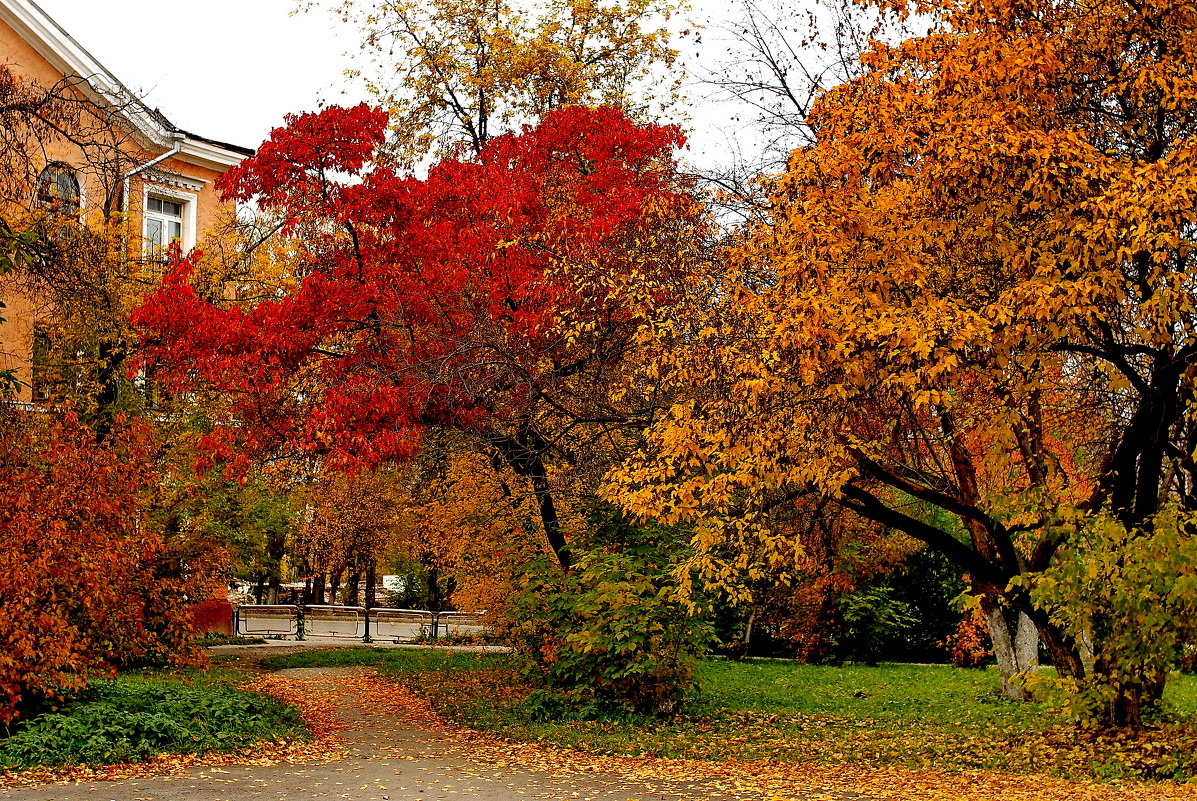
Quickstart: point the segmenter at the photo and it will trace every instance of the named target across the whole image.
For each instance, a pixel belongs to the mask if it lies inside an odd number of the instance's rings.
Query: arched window
[[[39,177],[36,204],[40,207],[56,214],[76,215],[79,211],[81,199],[80,185],[74,170],[67,165],[59,164],[51,164],[42,171]]]

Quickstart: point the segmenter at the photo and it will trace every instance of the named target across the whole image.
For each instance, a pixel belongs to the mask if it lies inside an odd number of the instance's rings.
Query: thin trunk
[[[126,353],[123,343],[114,343],[105,341],[100,344],[98,350],[96,412],[95,426],[98,440],[105,440],[110,432],[115,412],[120,400],[120,379],[124,372],[121,368],[125,359]]]
[[[563,529],[560,523],[544,465],[540,457],[536,455],[528,475],[535,495],[545,536],[563,570],[568,571],[572,564],[572,555],[565,538]]]
[[[1106,655],[1098,653],[1095,660],[1093,673],[1095,678],[1104,683],[1115,688],[1115,694],[1105,712],[1105,723],[1110,726],[1125,727],[1141,727],[1144,712],[1158,705],[1161,699],[1167,676],[1164,671],[1146,672],[1130,681],[1116,679],[1114,667]]]
[[[339,588],[341,576],[343,571],[340,569],[331,574],[330,579],[329,600],[334,604],[338,603],[338,596],[337,592]]]
[[[572,556],[561,525],[544,463],[540,453],[524,443],[506,439],[495,439],[492,444],[501,454],[507,465],[515,472],[529,480],[532,488],[545,537],[563,570],[568,571],[572,564]]]
[[[428,596],[428,603],[429,611],[434,612],[440,612],[440,602],[438,569],[434,567],[428,567],[426,577]]]
[[[751,610],[741,638],[741,652],[746,655],[749,649],[750,643],[755,621],[758,613],[754,606]]]
[[[375,607],[376,597],[376,561],[372,558],[368,564],[365,594],[365,608],[369,609]]]

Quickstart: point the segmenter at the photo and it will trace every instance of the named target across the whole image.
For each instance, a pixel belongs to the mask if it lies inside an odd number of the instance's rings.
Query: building
[[[131,260],[154,260],[174,240],[186,250],[196,247],[230,209],[216,196],[214,181],[253,151],[180,130],[155,109],[147,107],[65,30],[31,0],[0,0],[0,67],[8,70],[10,103],[1,110],[14,121],[3,125],[0,160],[1,209],[10,220],[28,212],[78,219],[81,224],[107,220],[120,227],[121,247]],[[38,320],[44,309],[41,298],[8,282],[2,292],[5,322],[0,327],[0,370],[12,369],[25,386],[22,395],[26,399],[38,397],[34,372]],[[40,97],[48,101],[50,124],[38,120],[34,102]]]

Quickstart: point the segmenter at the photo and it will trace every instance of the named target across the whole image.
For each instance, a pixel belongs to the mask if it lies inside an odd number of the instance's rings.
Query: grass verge
[[[243,674],[222,670],[205,671],[140,671],[124,673],[111,680],[96,680],[77,698],[20,721],[0,742],[0,769],[43,766],[111,764],[142,761],[161,753],[189,754],[210,751],[229,751],[250,746],[262,740],[287,740],[307,737],[297,710],[268,697],[235,689],[234,684],[244,679]]]
[[[1192,779],[1197,772],[1197,678],[1179,676],[1165,697],[1166,711],[1158,722],[1139,732],[1112,733],[1071,727],[1037,705],[1014,702],[999,696],[996,672],[901,665],[827,667],[776,661],[704,661],[700,674],[702,694],[686,715],[668,722],[635,717],[537,722],[525,701],[533,688],[520,682],[507,655],[436,651],[354,649],[290,654],[269,659],[264,665],[275,668],[371,664],[430,700],[440,714],[457,723],[519,741],[545,742],[590,753],[702,759],[755,759],[964,771],[980,769],[1027,773],[1047,773],[1073,779]]]
[[[205,648],[224,645],[248,645],[265,644],[266,640],[261,637],[249,637],[238,635],[231,636],[215,634],[207,634],[196,639],[196,645]]]

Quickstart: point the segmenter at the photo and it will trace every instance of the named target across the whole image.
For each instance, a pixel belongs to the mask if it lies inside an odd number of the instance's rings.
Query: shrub
[[[1110,514],[1079,515],[1071,522],[1070,538],[1051,567],[1035,577],[1031,589],[1033,600],[1051,615],[1052,622],[1077,640],[1093,644],[1093,670],[1083,678],[1032,675],[1034,688],[1069,715],[1080,719],[1118,725],[1139,723],[1143,713],[1158,704],[1168,673],[1182,666],[1197,636],[1197,538],[1197,514],[1169,505],[1142,527],[1129,529]]]
[[[14,733],[0,741],[0,766],[7,768],[42,765],[103,764],[143,760],[159,752],[189,753],[245,747],[261,739],[274,739],[303,732],[297,711],[268,698],[221,687],[190,686],[178,679],[160,678],[150,683],[120,679],[96,681],[76,699],[60,709],[33,716]]]
[[[840,652],[848,659],[873,665],[877,664],[883,654],[884,649],[896,633],[912,628],[919,622],[913,613],[910,605],[895,598],[891,587],[883,582],[862,588],[839,599],[838,604],[843,627],[840,643]]]
[[[959,667],[968,668],[980,668],[985,666],[993,655],[986,643],[987,637],[987,623],[979,606],[973,606],[966,611],[957,628],[956,632],[945,639],[942,644],[950,653],[951,662]]]
[[[154,487],[153,444],[146,429],[116,423],[103,444],[96,443],[95,434],[70,416],[56,421],[51,415],[0,415],[0,607],[0,723],[7,724],[42,698],[59,698],[83,688],[88,678],[134,662],[187,659],[192,628],[185,600],[197,575],[184,570],[152,526],[139,512],[142,492]]]
[[[575,547],[575,565],[564,574],[548,556],[533,558],[519,568],[511,605],[497,627],[528,663],[528,672],[544,685],[529,701],[534,713],[543,718],[628,712],[671,714],[677,712],[693,689],[696,660],[714,638],[710,624],[696,617],[676,596],[675,559],[684,546],[675,532],[661,527],[635,527],[608,506],[596,505],[588,515],[591,529],[586,543]]]

